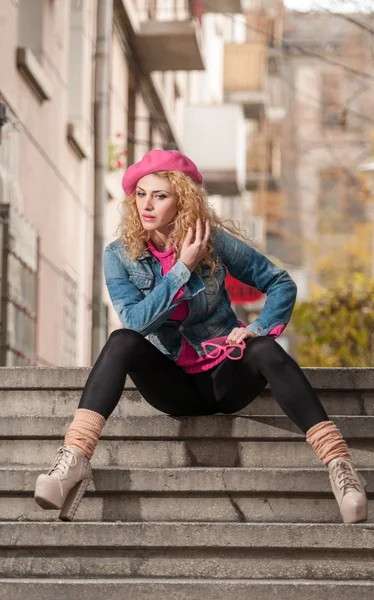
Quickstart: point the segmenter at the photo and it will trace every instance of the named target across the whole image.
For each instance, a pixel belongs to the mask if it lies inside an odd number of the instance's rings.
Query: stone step
[[[0,389],[82,389],[91,371],[91,367],[0,367]],[[374,368],[302,368],[303,371],[315,389],[366,390],[374,390]],[[129,376],[126,387],[135,387]]]
[[[90,368],[8,367],[0,367],[0,396],[1,414],[5,416],[22,415],[72,415],[77,407],[83,388],[90,372]],[[304,372],[320,396],[329,414],[341,414],[374,415],[374,368],[324,369],[306,368]],[[146,403],[135,389],[133,382],[128,378],[122,400],[116,410],[116,414],[158,414],[155,410]],[[281,414],[268,389],[264,394],[242,412],[242,414]],[[43,401],[47,399],[47,407]]]
[[[81,398],[82,390],[52,389],[0,389],[0,401],[1,413],[3,417],[21,416],[33,416],[44,417],[51,416],[72,418]],[[322,389],[317,392],[326,410],[329,415],[339,415],[374,416],[374,390],[326,390]],[[137,390],[126,388],[112,416],[149,416],[160,415],[160,412],[151,406],[145,401]],[[282,411],[272,396],[270,390],[268,389],[244,409],[236,414],[243,415],[283,415]]]
[[[193,418],[176,418],[160,415],[151,417],[110,417],[104,429],[93,459],[93,466],[150,467],[212,466],[219,467],[302,467],[319,466],[319,461],[300,431],[287,417],[265,416],[248,418],[228,415]],[[70,422],[67,417],[3,417],[0,421],[0,465],[20,464],[46,466],[51,464]],[[342,416],[335,419],[351,449],[354,460],[359,467],[371,467],[374,444],[374,417],[352,417]]]
[[[185,467],[181,468],[142,468],[126,469],[119,467],[106,467],[94,469],[93,478],[87,492],[97,495],[126,492],[169,495],[174,493],[201,494],[208,493],[212,494],[233,493],[260,494],[268,493],[276,495],[289,494],[314,495],[331,493],[327,471],[323,466],[319,468],[261,468],[257,469],[243,468]],[[29,494],[33,492],[36,478],[43,470],[38,466],[0,466],[0,494]],[[366,491],[370,494],[374,493],[374,469],[359,469],[367,484]]]
[[[255,523],[196,523],[178,522],[146,523],[142,522],[124,523],[64,523],[0,522],[0,550],[27,548],[75,548],[88,549],[92,548],[106,550],[129,548],[187,548],[260,549],[299,549],[324,551],[333,550],[352,551],[357,550],[374,552],[374,525],[365,523],[348,526],[343,524]]]
[[[85,495],[75,516],[74,521],[121,521],[125,522],[138,521],[156,522],[165,521],[214,522],[311,522],[342,523],[336,500],[330,496],[319,494],[307,496],[286,494],[276,496],[270,493],[251,494],[239,493],[214,494],[204,493],[173,493],[172,495],[122,492],[124,493],[94,495],[90,494]],[[54,521],[58,519],[59,511],[46,511],[41,509],[30,495],[0,495],[0,519],[14,521]],[[373,523],[374,515],[374,500],[369,498],[369,520]]]
[[[222,580],[140,578],[108,579],[88,579],[66,580],[47,578],[49,579],[0,579],[0,598],[16,600],[51,600],[101,600],[105,598],[112,600],[122,600],[126,598],[133,600],[202,600],[272,600],[351,600],[357,596],[362,600],[374,600],[374,583],[369,581],[320,581],[312,582],[307,580],[283,581],[278,579],[270,580]]]
[[[315,551],[301,550],[294,551],[290,550],[234,549],[206,548],[202,549],[176,548],[151,549],[135,548],[80,550],[79,559],[76,550],[58,548],[58,557],[55,549],[37,547],[33,549],[7,550],[0,552],[0,573],[2,577],[58,577],[62,578],[103,577],[156,577],[217,579],[223,576],[232,580],[246,578],[253,580],[263,578],[295,580],[299,579],[320,580],[374,580],[373,552],[328,550],[323,552],[324,556],[319,556]]]
[[[317,467],[322,464],[310,446],[303,440],[248,441],[224,439],[156,440],[134,440],[100,439],[92,461],[93,468],[109,466],[118,466],[126,468],[137,468],[192,467],[237,467],[260,468]],[[60,439],[0,439],[0,465],[33,465],[46,468],[52,464],[58,448],[63,442],[62,436]],[[347,435],[350,450],[356,466],[360,468],[373,467],[374,440],[351,440]]]
[[[158,577],[218,579],[224,574],[226,579],[273,579],[297,580],[306,578],[310,581],[324,579],[374,581],[374,528],[365,524],[352,526],[326,524],[254,523],[104,523],[0,523],[0,576],[25,577]]]
[[[305,439],[303,433],[285,416],[264,416],[248,417],[237,415],[219,415],[195,417],[173,417],[160,414],[150,417],[144,416],[110,417],[104,427],[101,439],[164,440],[202,439],[255,440],[280,440]],[[29,439],[34,438],[61,439],[71,422],[69,418],[52,416],[48,418],[32,417],[34,418],[8,417],[3,416],[0,420],[0,438],[12,439],[16,438]],[[374,417],[364,416],[337,416],[334,421],[347,439],[368,440],[374,440]]]
[[[322,467],[317,469],[247,469],[243,468],[121,469],[113,466],[94,470],[94,477],[78,509],[75,521],[164,521],[238,521],[341,522],[340,513],[332,494],[326,470]],[[58,511],[43,511],[35,502],[33,496],[36,478],[42,470],[38,467],[11,466],[0,468],[0,520],[41,521],[58,519]],[[369,520],[373,519],[374,473],[372,469],[361,469],[360,471],[367,483],[366,490],[369,496]]]

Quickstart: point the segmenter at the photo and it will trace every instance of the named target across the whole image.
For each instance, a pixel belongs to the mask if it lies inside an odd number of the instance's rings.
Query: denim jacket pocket
[[[146,294],[150,291],[153,286],[154,282],[154,278],[145,274],[134,271],[129,271],[129,280],[141,291]]]

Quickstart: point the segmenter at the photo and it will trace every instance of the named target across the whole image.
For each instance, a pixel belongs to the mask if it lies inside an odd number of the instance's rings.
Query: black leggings
[[[78,407],[88,409],[99,413],[107,419],[116,407],[124,389],[127,373],[131,377],[139,391],[147,402],[157,409],[169,415],[184,416],[209,415],[219,413],[231,414],[241,410],[256,398],[264,389],[268,382],[277,401],[284,412],[305,434],[313,425],[329,419],[316,394],[296,362],[271,337],[259,337],[247,339],[243,358],[238,363],[234,376],[223,397],[218,402],[214,394],[212,376],[217,368],[195,374],[188,374],[160,351],[139,333],[128,329],[118,329],[110,335],[89,375]]]

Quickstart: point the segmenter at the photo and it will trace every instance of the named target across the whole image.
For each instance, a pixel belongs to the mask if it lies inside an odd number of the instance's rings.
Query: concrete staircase
[[[58,511],[42,511],[32,499],[36,476],[49,467],[77,406],[90,369],[0,368],[0,600],[202,600],[319,600],[374,599],[374,369],[305,369],[327,410],[345,435],[356,463],[367,482],[369,501],[369,522],[360,525],[344,526],[329,486],[328,474],[292,423],[283,415],[268,390],[244,411],[236,415],[193,418],[171,418],[158,413],[143,401],[129,379],[118,407],[106,425],[93,460],[94,480],[81,504],[73,524],[57,521]]]

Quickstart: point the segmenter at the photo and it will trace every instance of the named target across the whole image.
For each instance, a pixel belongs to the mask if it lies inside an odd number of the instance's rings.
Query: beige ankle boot
[[[54,509],[62,509],[59,516],[60,520],[71,521],[74,517],[75,513],[81,500],[92,477],[90,461],[83,452],[73,446],[64,446],[59,448],[54,462],[51,468],[47,474],[42,474],[37,478],[35,492],[35,499],[38,505],[47,510]]]
[[[329,475],[332,489],[338,504],[344,523],[349,524],[367,520],[368,516],[368,504],[365,492],[356,472],[351,459],[347,457],[332,459],[328,464]]]

